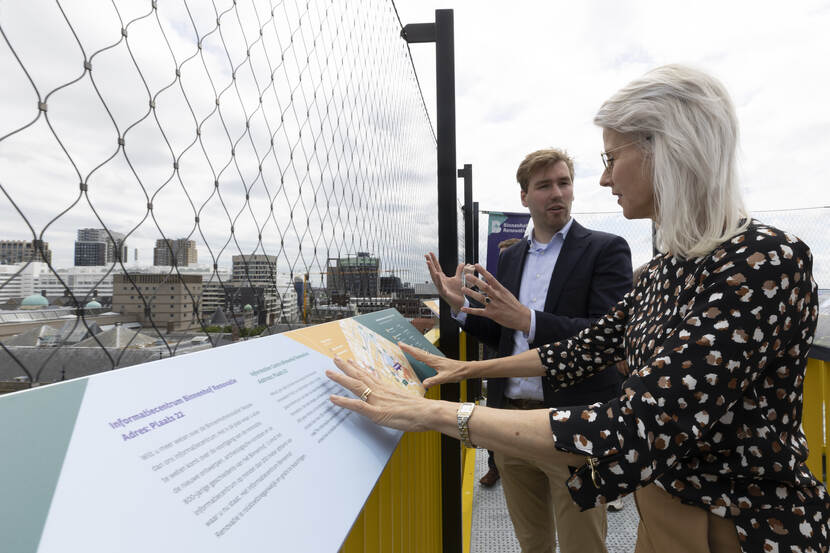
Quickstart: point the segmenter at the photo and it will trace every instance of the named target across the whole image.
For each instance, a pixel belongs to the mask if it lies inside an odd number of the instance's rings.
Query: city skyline
[[[168,267],[173,268],[174,264],[156,263],[159,250],[165,251],[164,242],[179,244],[187,242],[185,255],[191,255],[195,258],[199,248],[198,242],[185,238],[160,238],[155,240],[153,247],[154,257],[152,264],[136,259],[136,255],[127,255],[123,263],[128,270],[155,267]],[[227,265],[216,265],[224,270],[233,270],[234,265],[244,258],[254,260],[264,256],[273,261],[277,269],[276,273],[292,275],[296,277],[303,277],[307,272],[293,273],[280,267],[279,262],[280,257],[255,252],[251,253],[235,253],[231,255]],[[201,263],[197,262],[177,263],[175,266],[184,270],[208,270],[214,265],[206,261]],[[108,263],[91,265],[58,265],[56,261],[51,264],[57,270],[64,270],[76,267],[108,267],[119,264],[121,260],[114,260]],[[362,256],[375,256],[369,252],[349,252],[342,256],[342,259],[356,258]],[[77,229],[78,233],[95,230],[104,234],[106,229],[87,229]],[[52,249],[48,242],[44,242],[49,253],[61,251],[59,249]],[[109,230],[113,237],[125,237],[122,233]],[[20,242],[25,245],[28,241],[18,241],[0,240],[0,245],[6,242]],[[313,272],[324,276],[328,271]],[[3,263],[0,257],[0,265],[8,265],[17,263]],[[140,250],[127,245],[128,250]],[[171,246],[175,254],[177,250],[175,246]],[[62,256],[56,254],[55,259],[60,259]],[[396,272],[391,269],[385,272]],[[336,256],[329,259],[338,259]]]

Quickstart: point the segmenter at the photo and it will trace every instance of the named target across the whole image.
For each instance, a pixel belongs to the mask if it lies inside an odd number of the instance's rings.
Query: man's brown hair
[[[517,243],[522,240],[518,238],[509,238],[499,242],[498,247],[500,254],[504,250]]]
[[[565,150],[554,148],[549,148],[535,151],[527,155],[520,165],[516,174],[516,178],[523,191],[527,191],[529,183],[531,177],[536,171],[544,169],[561,161],[566,163],[572,182],[574,178],[574,165],[572,159]]]

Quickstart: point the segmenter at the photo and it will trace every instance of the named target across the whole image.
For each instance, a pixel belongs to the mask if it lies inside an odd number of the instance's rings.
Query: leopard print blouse
[[[575,337],[537,349],[552,385],[563,388],[623,359],[631,369],[619,398],[602,405],[551,409],[550,422],[557,449],[587,456],[589,463],[574,472],[568,483],[573,498],[583,509],[602,504],[652,482],[683,501],[734,521],[744,553],[828,551],[830,540],[830,495],[806,467],[807,443],[801,428],[803,381],[808,350],[814,334],[818,311],[810,250],[798,238],[753,220],[748,229],[702,257],[686,260],[666,255],[655,256],[629,293],[598,322]]]

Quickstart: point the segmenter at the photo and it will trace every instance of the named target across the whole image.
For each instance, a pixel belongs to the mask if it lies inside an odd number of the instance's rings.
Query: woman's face
[[[607,155],[608,165],[602,174],[600,180],[600,186],[610,187],[613,195],[617,197],[618,204],[622,207],[624,216],[629,219],[655,218],[654,195],[650,166],[638,145],[636,136],[628,134],[622,134],[610,129],[603,129],[604,150]]]

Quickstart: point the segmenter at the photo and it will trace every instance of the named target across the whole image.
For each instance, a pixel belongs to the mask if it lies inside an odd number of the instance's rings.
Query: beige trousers
[[[635,499],[640,516],[635,553],[741,553],[735,524],[730,520],[719,517],[702,508],[684,504],[677,498],[653,484],[651,484],[635,491]]]
[[[551,553],[555,551],[557,536],[561,553],[606,553],[605,540],[607,528],[606,510],[604,506],[582,512],[572,499],[567,489],[566,482],[570,475],[568,468],[551,462],[531,461],[495,452],[495,456],[510,516],[523,553]]]

